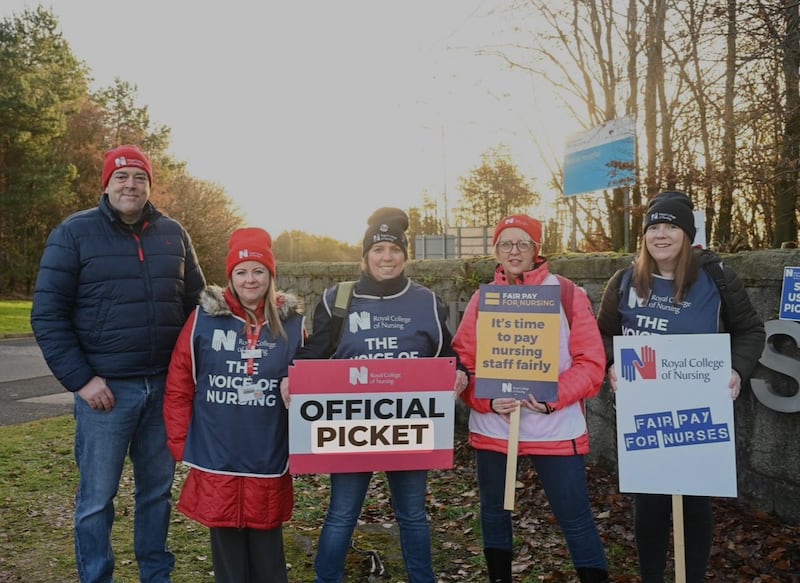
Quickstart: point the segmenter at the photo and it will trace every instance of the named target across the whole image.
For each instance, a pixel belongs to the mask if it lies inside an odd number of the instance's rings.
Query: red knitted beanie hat
[[[226,264],[226,275],[229,280],[232,272],[236,265],[245,261],[257,261],[266,267],[274,277],[276,273],[275,260],[271,248],[272,242],[270,234],[261,228],[249,227],[238,229],[233,232],[229,240]]]
[[[505,229],[513,227],[520,228],[528,234],[537,247],[541,247],[542,239],[542,225],[540,221],[526,215],[518,214],[509,216],[501,220],[495,228],[492,244],[494,245],[497,243],[500,233]]]
[[[147,174],[151,187],[153,182],[153,175],[151,163],[147,155],[136,146],[132,145],[123,145],[108,151],[105,155],[102,176],[102,184],[103,190],[105,190],[111,177],[115,170],[125,167],[135,167],[143,169]]]

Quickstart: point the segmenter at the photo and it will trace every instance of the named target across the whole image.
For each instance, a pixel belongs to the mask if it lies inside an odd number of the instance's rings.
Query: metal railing
[[[447,229],[447,234],[431,235],[416,235],[415,240],[415,259],[455,259],[465,257],[485,256],[492,254],[492,246],[493,228],[486,226],[481,227],[452,227]]]

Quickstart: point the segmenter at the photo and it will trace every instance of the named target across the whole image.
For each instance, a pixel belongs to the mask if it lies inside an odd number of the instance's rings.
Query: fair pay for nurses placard
[[[686,335],[653,335],[619,336],[614,338],[614,364],[617,380],[616,403],[620,492],[737,497],[733,404],[728,387],[731,375],[730,338],[728,334],[690,334]]]
[[[556,402],[557,396],[559,365],[559,347],[561,322],[560,285],[519,286],[502,286],[486,284],[480,286],[477,325],[477,343],[475,369],[476,383],[475,389],[477,398],[513,397],[523,400],[532,393],[538,401]]]

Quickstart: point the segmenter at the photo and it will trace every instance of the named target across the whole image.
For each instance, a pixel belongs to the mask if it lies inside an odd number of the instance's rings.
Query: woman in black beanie
[[[371,326],[356,330],[344,325],[336,343],[331,341],[332,314],[337,286],[327,289],[315,310],[312,335],[297,355],[297,359],[350,358],[447,357],[459,359],[451,346],[452,336],[446,325],[447,309],[443,302],[429,289],[409,279],[404,272],[408,254],[407,230],[409,223],[406,212],[396,208],[380,208],[371,215],[363,239],[362,271],[353,291],[347,314],[369,315]],[[338,583],[343,580],[345,561],[372,476],[371,472],[331,474],[331,497],[315,560],[315,583]],[[426,512],[427,470],[385,471],[390,490],[393,509],[399,526],[401,547],[409,583],[435,583],[431,552],[430,528]],[[404,323],[391,331],[391,343],[376,323],[387,319]],[[467,376],[459,362],[453,389],[458,393],[467,386]],[[288,407],[289,389],[288,380],[281,384],[281,390]]]
[[[598,324],[606,349],[608,378],[613,390],[617,387],[613,363],[613,337],[625,334],[689,334],[726,333],[730,334],[732,367],[729,385],[732,399],[736,399],[742,385],[751,375],[761,353],[765,335],[763,323],[755,312],[740,278],[713,252],[692,247],[696,231],[691,198],[681,191],[665,191],[652,199],[645,214],[643,244],[633,265],[614,274],[606,287],[598,314]],[[638,493],[634,495],[634,527],[642,583],[663,583],[671,524],[671,495]],[[703,582],[711,550],[713,528],[712,505],[710,496],[683,496],[686,583]],[[657,332],[645,325],[655,319],[664,324]],[[672,304],[649,300],[654,296],[673,298]]]

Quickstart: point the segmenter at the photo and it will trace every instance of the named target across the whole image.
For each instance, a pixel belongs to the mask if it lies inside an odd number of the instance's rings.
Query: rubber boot
[[[581,583],[608,583],[609,580],[607,571],[602,569],[581,567],[577,569],[578,578]]]
[[[492,548],[486,548],[484,550],[489,576],[490,583],[512,583],[512,574],[511,569],[513,552],[505,550]]]

